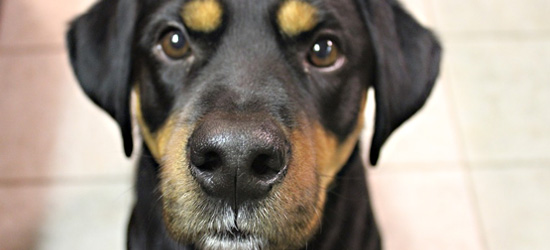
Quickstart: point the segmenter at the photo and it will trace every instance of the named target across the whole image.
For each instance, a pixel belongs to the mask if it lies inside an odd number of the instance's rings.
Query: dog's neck
[[[362,249],[369,250],[380,249],[380,239],[370,204],[369,196],[366,184],[366,176],[362,160],[361,160],[359,147],[357,145],[349,160],[336,177],[333,188],[328,191],[328,198],[324,210],[323,220],[318,233],[307,245],[307,249]]]
[[[380,249],[380,239],[370,205],[365,178],[365,170],[357,146],[350,159],[337,176],[332,187],[328,192],[328,198],[325,206],[322,224],[318,232],[307,244],[305,249],[362,249],[371,250]],[[193,246],[182,246],[170,238],[165,228],[162,216],[162,208],[160,202],[159,183],[158,174],[159,166],[153,159],[150,152],[145,146],[139,164],[139,169],[137,179],[137,201],[130,222],[128,236],[128,249],[193,249]]]

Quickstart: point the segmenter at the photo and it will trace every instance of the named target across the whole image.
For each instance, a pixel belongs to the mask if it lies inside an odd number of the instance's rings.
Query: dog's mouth
[[[246,240],[252,237],[251,234],[244,232],[238,229],[233,229],[230,231],[226,231],[219,233],[215,234],[215,236],[222,239],[235,240],[235,241],[242,240]]]
[[[264,249],[267,241],[261,237],[257,235],[242,231],[236,228],[226,231],[215,232],[208,234],[204,235],[202,239],[199,244],[199,249]]]

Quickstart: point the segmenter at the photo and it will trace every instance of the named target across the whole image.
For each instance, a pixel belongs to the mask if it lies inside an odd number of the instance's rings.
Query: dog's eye
[[[340,56],[340,53],[336,44],[332,40],[328,39],[321,39],[317,40],[310,50],[308,55],[308,59],[310,63],[317,67],[328,67],[334,64]]]
[[[160,44],[165,54],[169,57],[173,59],[180,59],[184,57],[189,53],[190,49],[189,44],[186,40],[184,34],[179,30],[174,30],[166,33],[161,39]]]

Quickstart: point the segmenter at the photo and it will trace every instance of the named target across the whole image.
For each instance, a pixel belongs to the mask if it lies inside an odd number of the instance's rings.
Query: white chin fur
[[[224,250],[228,249],[243,250],[256,250],[265,249],[265,241],[257,237],[251,236],[246,236],[242,237],[225,235],[204,235],[200,241],[198,245],[199,249],[210,250]]]

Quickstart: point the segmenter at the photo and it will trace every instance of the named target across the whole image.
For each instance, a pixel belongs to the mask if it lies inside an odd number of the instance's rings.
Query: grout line
[[[387,174],[404,172],[405,173],[413,172],[422,173],[439,173],[443,172],[470,171],[470,169],[483,170],[498,170],[515,169],[519,168],[523,169],[527,168],[534,169],[547,169],[550,164],[550,159],[546,158],[541,158],[539,159],[517,159],[495,160],[479,160],[469,161],[460,159],[456,161],[449,160],[447,161],[432,161],[400,162],[390,162],[382,163],[377,166],[370,166],[366,160],[363,160],[365,167],[379,173]],[[473,163],[482,165],[479,167],[472,167]],[[510,163],[522,166],[520,167],[508,165]],[[524,166],[528,163],[528,167]],[[468,164],[467,168],[464,166]]]
[[[3,25],[2,24],[6,22],[3,22],[4,13],[5,3],[3,0],[0,0],[0,42],[1,40],[2,29]],[[0,54],[1,56],[1,52],[0,50]]]
[[[518,31],[520,30],[512,31],[451,31],[447,31],[438,29],[438,32],[443,39],[449,41],[449,40],[456,41],[471,41],[503,39],[517,41],[542,40],[546,40],[550,39],[550,31]]]
[[[455,131],[455,135],[457,139],[459,154],[459,164],[464,174],[464,179],[465,185],[474,215],[476,226],[478,230],[477,234],[483,249],[489,250],[489,244],[486,232],[487,232],[486,227],[483,222],[478,196],[475,187],[473,175],[473,170],[468,159],[467,148],[465,138],[466,136],[461,125],[458,110],[454,96],[452,81],[450,73],[451,68],[447,60],[445,65],[447,72],[444,79],[447,83],[445,90],[447,98],[448,109],[450,116],[453,131]]]
[[[37,45],[29,45],[25,46],[15,45],[0,45],[0,55],[5,56],[19,56],[26,55],[49,54],[64,53],[66,50],[63,45],[55,44],[41,44]]]
[[[431,22],[432,27],[441,38],[449,38],[463,40],[496,39],[494,38],[501,39],[526,40],[533,39],[550,39],[550,30],[546,29],[536,30],[504,30],[500,29],[476,30],[446,30],[442,27],[438,13],[435,6],[438,1],[430,0],[423,0],[427,17]]]
[[[475,219],[475,223],[477,224],[478,231],[477,233],[481,244],[483,249],[490,250],[488,237],[486,228],[487,228],[483,221],[481,207],[479,203],[479,199],[474,182],[473,172],[470,165],[467,163],[465,161],[463,165],[466,170],[464,172],[464,181],[466,185],[466,190],[469,195],[469,199],[471,203],[471,207],[473,210],[473,215]]]
[[[61,177],[28,177],[0,178],[0,188],[14,188],[26,186],[46,186],[57,185],[68,186],[95,185],[116,184],[127,183],[132,178],[131,175],[127,175],[119,174],[120,175],[100,176],[77,176],[71,177],[67,176]]]
[[[384,163],[379,166],[373,167],[368,167],[375,171],[380,169],[380,172],[385,172],[389,173],[398,172],[409,172],[428,173],[451,172],[455,172],[461,168],[455,167],[459,165],[452,161],[435,161],[431,162],[425,161],[427,162],[417,162],[389,163]]]
[[[550,166],[550,158],[537,158],[523,159],[518,158],[514,159],[501,159],[495,160],[497,159],[481,160],[472,160],[470,165],[475,164],[481,165],[475,169],[482,170],[492,170],[515,169],[519,168],[523,169],[528,168],[541,168],[548,169],[548,166]],[[516,165],[521,165],[521,167],[516,166],[512,166],[509,164]],[[498,164],[498,166],[494,166],[494,164]],[[525,165],[528,164],[528,166]]]

